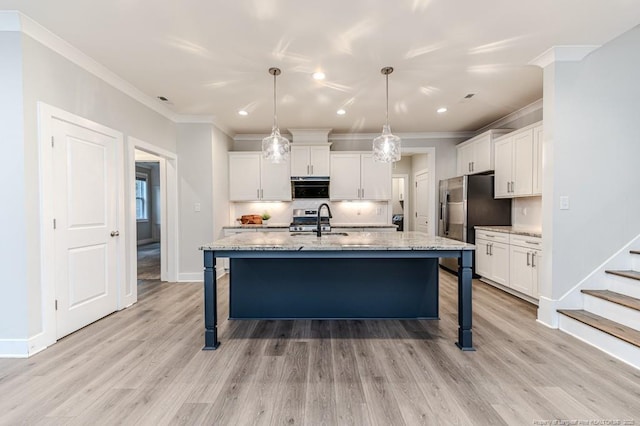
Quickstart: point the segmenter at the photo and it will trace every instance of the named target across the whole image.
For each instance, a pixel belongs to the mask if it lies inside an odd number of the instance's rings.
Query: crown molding
[[[155,98],[148,95],[63,39],[50,31],[29,17],[18,11],[0,11],[0,31],[11,32],[20,32],[27,35],[86,71],[159,114],[175,123],[185,124],[190,123],[205,123],[212,124],[228,135],[233,133],[229,129],[217,122],[213,116],[187,115],[175,113],[161,103]]]
[[[544,68],[555,62],[571,62],[580,61],[592,52],[600,47],[600,45],[562,45],[558,46],[554,46],[541,54],[529,62],[529,64]]]
[[[483,127],[474,133],[479,134],[485,131],[493,129],[498,129],[502,126],[506,124],[522,117],[535,111],[543,108],[543,100],[542,98],[526,106],[503,117]]]

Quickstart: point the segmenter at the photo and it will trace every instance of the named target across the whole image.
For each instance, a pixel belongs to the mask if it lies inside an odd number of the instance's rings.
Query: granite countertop
[[[261,224],[242,224],[226,226],[223,226],[223,229],[251,229],[274,228],[289,228],[290,224],[278,223],[265,225]],[[397,229],[397,225],[391,224],[359,224],[337,223],[338,224],[331,223],[331,228],[392,228]]]
[[[394,233],[390,232],[355,232],[351,234],[328,233],[319,238],[313,233],[296,234],[265,232],[256,232],[254,233],[242,233],[227,237],[202,246],[200,250],[222,250],[241,251],[245,250],[260,251],[289,251],[312,250],[342,251],[349,250],[414,250],[418,251],[435,250],[474,250],[475,246],[467,243],[440,237],[432,236],[419,232]]]
[[[475,230],[485,230],[497,232],[513,234],[534,237],[542,238],[541,230],[535,229],[526,228],[509,226],[488,225],[486,226],[475,226]]]

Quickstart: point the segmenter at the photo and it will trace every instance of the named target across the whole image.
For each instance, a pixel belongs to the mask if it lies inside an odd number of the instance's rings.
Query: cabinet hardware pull
[[[489,253],[492,257],[493,253],[493,244],[492,242],[489,246]]]
[[[530,266],[531,265],[530,261],[530,257],[531,253],[529,252],[527,252],[527,266]]]
[[[514,193],[515,191],[515,182],[513,181],[511,181],[511,192]]]
[[[307,165],[307,175],[311,174],[310,173],[310,167],[311,166]]]
[[[363,187],[361,191],[362,193],[362,198],[366,197],[365,196],[364,193],[365,195],[365,191]]]
[[[531,244],[539,245],[541,243],[539,242],[529,241],[525,240],[526,243]]]
[[[475,162],[471,162],[471,171],[473,172],[475,169]]]
[[[469,162],[468,165],[468,171],[471,172],[471,162]]]
[[[314,173],[314,166],[313,165],[309,166],[311,167],[311,175],[315,174]]]
[[[536,267],[535,262],[536,253],[534,252],[532,252],[531,266],[534,267]]]
[[[259,200],[260,196],[260,189],[257,189],[257,197]]]
[[[261,196],[260,194],[260,197],[262,199],[264,198],[263,189],[261,189],[260,192]]]

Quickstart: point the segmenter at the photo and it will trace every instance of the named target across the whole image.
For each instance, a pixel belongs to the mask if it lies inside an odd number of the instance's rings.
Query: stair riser
[[[559,316],[559,329],[607,353],[612,356],[621,360],[640,370],[640,348],[627,343],[608,334],[561,314]]]
[[[608,288],[609,290],[633,297],[640,298],[640,281],[628,278],[613,275],[609,274],[604,274],[607,276]]]
[[[590,312],[616,322],[634,329],[640,331],[640,311],[632,309],[595,297],[584,294],[584,305],[583,309]]]

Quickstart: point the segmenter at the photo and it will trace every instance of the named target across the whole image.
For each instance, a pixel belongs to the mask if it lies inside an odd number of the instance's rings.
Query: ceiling
[[[91,1],[81,0],[0,0],[0,9],[20,11],[128,81],[150,97],[166,96],[168,108],[178,114],[213,116],[215,122],[231,133],[269,133],[273,118],[273,79],[267,68],[275,66],[283,70],[277,80],[279,128],[332,128],[334,133],[379,133],[385,118],[385,82],[380,68],[390,65],[396,69],[389,77],[389,118],[393,133],[473,131],[542,97],[542,70],[527,63],[554,45],[601,45],[640,23],[640,0],[392,0],[324,0],[317,3],[299,0],[188,0],[174,1],[136,0]],[[325,81],[312,80],[312,72],[324,71]],[[436,108],[447,107],[447,113],[437,114]],[[237,114],[242,108],[249,113],[246,117]],[[342,107],[346,115],[335,114]]]

